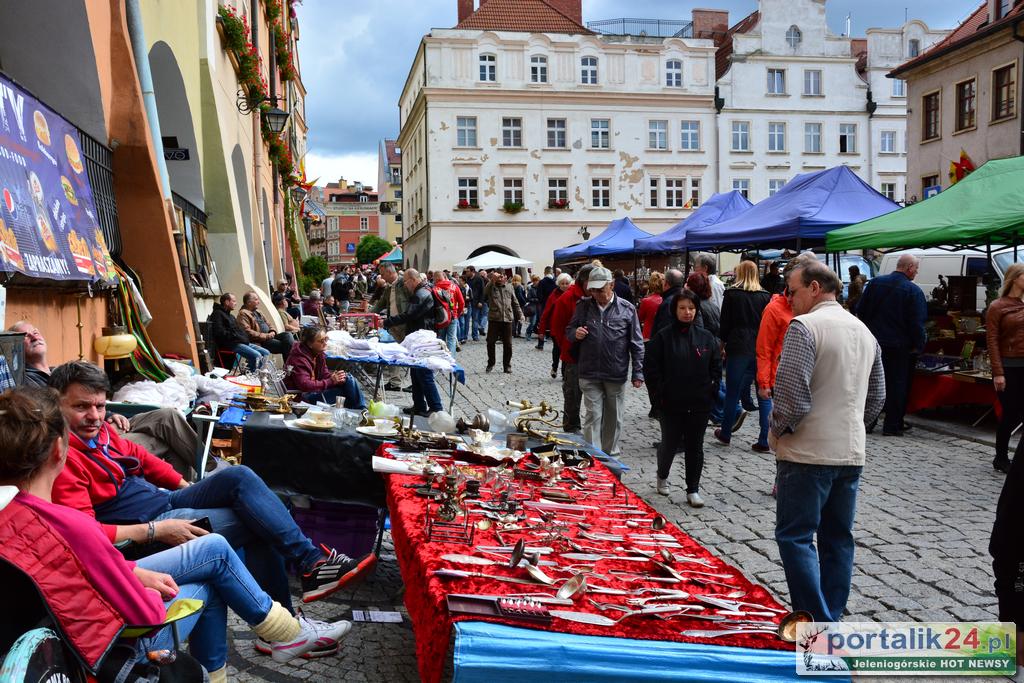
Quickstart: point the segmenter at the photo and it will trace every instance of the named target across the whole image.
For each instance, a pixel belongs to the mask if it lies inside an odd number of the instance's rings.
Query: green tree
[[[375,235],[367,235],[361,239],[356,248],[356,253],[357,261],[362,264],[371,263],[376,259],[387,253],[392,249],[392,245],[387,241]]]
[[[325,259],[319,255],[314,255],[305,260],[302,264],[302,273],[315,281],[318,285],[329,275],[329,268]]]

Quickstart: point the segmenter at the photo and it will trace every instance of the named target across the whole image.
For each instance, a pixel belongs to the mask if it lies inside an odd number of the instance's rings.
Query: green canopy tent
[[[989,161],[948,189],[926,200],[885,215],[826,233],[827,251],[838,252],[859,249],[892,249],[937,246],[956,248],[1018,244],[1024,228],[1024,156]]]

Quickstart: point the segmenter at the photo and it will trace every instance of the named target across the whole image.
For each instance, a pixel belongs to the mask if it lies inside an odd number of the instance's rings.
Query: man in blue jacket
[[[859,318],[865,323],[880,345],[885,376],[886,398],[884,410],[883,436],[900,436],[910,427],[904,421],[909,391],[918,353],[923,351],[926,340],[925,325],[927,310],[923,292],[913,281],[919,269],[919,259],[911,254],[903,254],[898,261],[896,271],[890,274],[876,277],[867,284],[855,311]]]

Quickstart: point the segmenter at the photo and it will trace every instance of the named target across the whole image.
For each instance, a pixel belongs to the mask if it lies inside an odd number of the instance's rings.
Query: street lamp
[[[270,109],[261,110],[261,116],[273,133],[280,134],[284,129],[287,123],[289,116],[289,112],[283,110],[273,105]],[[270,100],[275,98],[266,98]]]
[[[275,134],[281,133],[285,127],[290,113],[276,106],[281,98],[275,96],[253,97],[243,88],[237,92],[236,107],[241,114],[249,114],[259,109],[263,119]],[[261,105],[266,101],[272,105],[264,110]]]
[[[300,205],[307,194],[307,190],[299,185],[295,185],[291,190],[292,198],[296,205]]]
[[[590,234],[588,230],[588,226],[584,225],[578,229],[577,233],[582,237],[583,241],[586,241],[590,239]]]

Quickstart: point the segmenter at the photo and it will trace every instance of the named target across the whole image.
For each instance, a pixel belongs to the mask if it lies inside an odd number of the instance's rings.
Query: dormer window
[[[792,49],[796,49],[802,40],[802,34],[800,30],[797,26],[793,25],[787,30],[786,37],[786,42]]]
[[[910,39],[908,42],[908,57],[912,58],[917,57],[920,53],[920,40],[916,39]]]
[[[997,0],[997,7],[996,5],[997,16],[994,18],[999,19],[1005,17],[1009,14],[1013,1],[1011,0]]]
[[[531,57],[531,82],[536,83],[548,83],[548,62],[547,57],[538,55]]]
[[[492,54],[481,54],[479,57],[479,80],[483,82],[496,82],[496,56]]]

